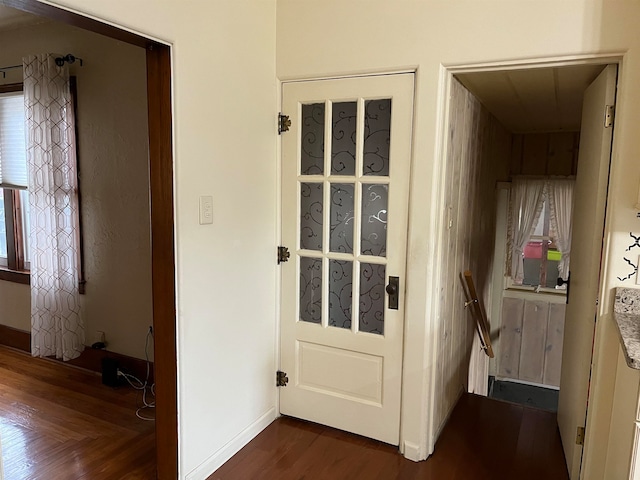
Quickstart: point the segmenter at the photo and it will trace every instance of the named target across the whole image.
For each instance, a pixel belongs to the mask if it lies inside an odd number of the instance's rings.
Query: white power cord
[[[118,369],[118,375],[123,377],[129,384],[133,388],[142,392],[142,401],[143,405],[137,409],[135,413],[138,418],[148,421],[155,421],[155,418],[145,416],[141,414],[142,411],[149,408],[155,408],[155,400],[151,401],[147,401],[147,393],[155,399],[155,382],[149,385],[150,371],[150,362],[148,352],[149,340],[153,337],[152,328],[150,326],[145,342],[146,374],[145,382],[143,382],[133,375],[125,373]]]

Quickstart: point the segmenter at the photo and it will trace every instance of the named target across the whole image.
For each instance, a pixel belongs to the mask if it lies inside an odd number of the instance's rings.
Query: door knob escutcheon
[[[389,276],[389,282],[385,289],[388,295],[389,295],[388,306],[389,309],[398,309],[399,297],[399,277]]]

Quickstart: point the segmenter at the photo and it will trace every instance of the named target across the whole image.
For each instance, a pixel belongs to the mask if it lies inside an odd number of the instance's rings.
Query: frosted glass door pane
[[[314,258],[300,257],[300,290],[299,294],[300,304],[300,312],[299,317],[301,321],[313,323],[321,323],[322,306],[322,260]]]
[[[362,189],[362,205],[361,250],[362,254],[379,256],[386,257],[387,229],[388,189],[388,185],[376,184],[363,184]]]
[[[324,135],[325,113],[325,103],[302,105],[301,147],[301,175],[322,175],[324,172]]]
[[[380,334],[384,334],[384,312],[385,290],[385,265],[361,263],[360,280],[359,313],[359,331],[364,332]]]
[[[332,135],[331,158],[331,175],[355,175],[356,139],[357,102],[343,102],[341,103],[334,103],[332,107]]]
[[[328,325],[347,329],[351,328],[352,310],[352,292],[353,262],[349,261],[329,260],[329,318]]]
[[[300,249],[322,250],[323,226],[323,183],[301,183],[300,196]]]
[[[391,99],[382,99],[380,100],[370,100],[365,102],[365,117],[363,159],[363,175],[389,176],[389,170],[390,129],[391,119]]]
[[[354,184],[331,184],[330,213],[331,217],[330,232],[330,249],[332,252],[353,253],[354,213]]]

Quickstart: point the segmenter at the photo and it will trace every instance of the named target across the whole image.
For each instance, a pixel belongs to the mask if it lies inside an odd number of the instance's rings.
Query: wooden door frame
[[[156,410],[156,446],[157,478],[169,480],[178,477],[177,373],[174,232],[171,70],[171,51],[169,46],[84,16],[34,0],[0,0],[0,5],[13,8],[96,33],[146,49],[148,121],[151,212],[151,236],[152,280]]]
[[[620,89],[624,51],[605,54],[581,55],[562,57],[535,58],[526,60],[514,60],[474,64],[440,65],[440,85],[438,101],[437,123],[440,129],[436,142],[437,146],[436,163],[433,176],[433,186],[437,200],[432,208],[432,212],[443,212],[445,207],[444,178],[446,174],[446,156],[448,145],[447,131],[448,133],[449,98],[448,94],[454,75],[461,73],[490,72],[516,70],[595,64],[608,65],[614,64],[618,66],[618,76],[617,85]],[[432,369],[430,376],[431,381],[429,387],[430,397],[436,390],[435,382],[437,363],[437,344],[440,332],[436,319],[439,315],[438,293],[437,288],[428,293],[428,301],[432,306],[427,317],[431,323],[429,331],[437,332],[429,338],[425,338],[425,343],[431,351]],[[599,393],[592,383],[589,389],[587,401],[587,411],[585,417],[587,426],[581,462],[581,476],[584,472],[585,460],[585,451],[592,453],[602,448],[602,442],[608,442],[608,438],[596,438],[589,426],[591,422],[596,422],[591,417],[597,408],[593,403]],[[600,303],[595,316],[600,319],[603,306],[608,304],[607,297],[604,257],[609,252],[607,242],[610,226],[608,222],[609,215],[611,190],[609,188],[605,200],[607,204],[603,226],[602,254],[598,287],[598,296]],[[443,244],[444,222],[440,222],[435,232],[437,265],[433,268],[434,272],[440,272]],[[437,435],[433,412],[429,414],[427,430],[429,434],[428,443],[429,452],[433,452]],[[605,359],[598,355],[598,350],[595,344],[598,326],[603,322],[597,322],[594,332],[594,348],[591,361],[591,375],[593,379],[593,372]],[[614,134],[611,147],[610,172],[614,165],[618,139]],[[434,275],[432,284],[437,286],[437,279]],[[434,404],[429,396],[428,403]]]

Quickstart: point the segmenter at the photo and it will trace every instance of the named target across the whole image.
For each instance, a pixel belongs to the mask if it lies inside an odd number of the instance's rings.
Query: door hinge
[[[577,427],[576,444],[579,445],[584,445],[585,428],[583,427]]]
[[[277,259],[277,263],[279,264],[284,263],[288,261],[290,257],[290,253],[287,247],[282,246],[278,246]]]
[[[605,109],[604,124],[605,128],[608,128],[613,126],[615,113],[615,105],[606,105]]]
[[[278,134],[289,131],[289,129],[291,125],[291,121],[289,116],[281,113],[279,113],[278,116]]]
[[[282,371],[277,371],[276,374],[276,386],[279,387],[286,387],[289,380],[286,373]]]

